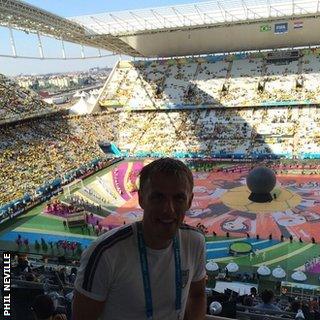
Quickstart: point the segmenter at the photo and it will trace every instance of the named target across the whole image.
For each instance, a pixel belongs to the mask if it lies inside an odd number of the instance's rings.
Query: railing
[[[21,280],[13,279],[12,282],[12,287],[16,288],[25,289],[43,289],[44,282],[40,282]],[[50,284],[50,289],[55,290],[60,290],[61,288],[61,286],[54,284]],[[73,290],[73,286],[65,285],[63,285],[63,288],[69,291],[71,291]]]
[[[222,317],[210,315],[206,315],[205,320],[231,320],[233,319]]]
[[[237,305],[237,318],[233,319],[214,315],[206,315],[204,320],[231,320],[242,319],[259,320],[263,318],[268,318],[268,320],[283,320],[284,318],[289,319],[294,319],[296,313],[281,311],[266,309],[257,309],[253,307],[243,306]],[[44,284],[37,282],[33,282],[22,280],[13,279],[12,284],[14,288],[29,289],[42,289]],[[62,284],[58,285],[49,284],[52,291],[53,289],[57,290],[61,288]],[[73,287],[69,286],[63,285],[64,290],[72,291]],[[246,309],[246,311],[238,311],[239,306],[242,309]]]
[[[259,320],[262,318],[267,318],[271,320],[283,320],[284,316],[287,319],[294,319],[296,314],[292,312],[288,312],[280,310],[262,309],[258,309],[254,307],[245,306],[241,305],[237,305],[237,309],[236,313],[237,317],[236,319],[242,319]],[[206,315],[205,320],[224,320],[229,319],[231,318],[219,317],[221,316]]]
[[[279,315],[274,315],[258,313],[252,313],[237,311],[237,319],[242,319],[259,320],[263,319],[274,320],[282,320],[284,319],[283,316]],[[289,320],[295,318],[285,318]]]
[[[284,318],[289,319],[294,319],[295,317],[295,313],[281,310],[263,309],[259,308],[240,305],[237,304],[237,318],[241,319],[242,318],[246,319],[255,320],[255,319],[260,320],[261,318],[265,318],[265,315],[267,315],[267,318],[271,320],[280,320]]]

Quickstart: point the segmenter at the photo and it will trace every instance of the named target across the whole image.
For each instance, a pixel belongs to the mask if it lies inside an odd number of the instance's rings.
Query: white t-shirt
[[[141,320],[146,319],[145,298],[137,236],[137,224],[133,223],[110,231],[100,237],[82,254],[80,266],[75,283],[75,289],[86,296],[98,301],[106,301],[100,320]],[[177,315],[175,308],[175,264],[173,244],[162,250],[155,250],[147,247],[147,256],[152,295],[153,309],[153,320],[177,320]],[[182,307],[181,314],[183,318],[191,282],[199,281],[205,277],[205,242],[203,234],[188,226],[184,225],[179,228],[180,251],[182,279]]]

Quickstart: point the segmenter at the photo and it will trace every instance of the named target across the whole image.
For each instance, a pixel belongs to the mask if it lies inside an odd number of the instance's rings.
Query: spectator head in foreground
[[[103,320],[130,319],[134,320],[147,319],[161,319],[170,320],[183,319],[204,320],[206,309],[205,280],[206,275],[205,264],[205,240],[203,234],[196,229],[183,224],[186,211],[190,208],[193,197],[193,177],[191,172],[183,162],[169,158],[163,158],[154,161],[143,168],[140,173],[140,182],[138,194],[139,203],[144,212],[142,221],[127,224],[106,233],[100,237],[82,254],[81,263],[75,283],[75,293],[73,303],[73,320]]]
[[[261,298],[263,302],[255,306],[255,308],[260,309],[268,309],[276,311],[281,311],[281,309],[276,305],[272,303],[274,299],[274,294],[272,290],[265,289],[261,294]]]
[[[272,290],[269,290],[267,289],[262,292],[261,297],[262,301],[266,304],[270,304],[272,303],[274,298],[274,294]]]
[[[66,316],[63,314],[55,314],[55,309],[53,301],[50,296],[46,295],[38,295],[35,299],[32,305],[31,310],[33,311],[33,315],[35,320],[67,320]]]
[[[250,290],[250,295],[254,297],[257,295],[257,291],[256,287],[251,287]]]

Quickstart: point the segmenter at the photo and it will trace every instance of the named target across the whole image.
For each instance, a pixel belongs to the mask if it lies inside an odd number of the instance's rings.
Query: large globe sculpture
[[[257,167],[252,170],[249,173],[246,180],[247,186],[251,192],[250,197],[249,195],[249,200],[260,203],[269,202],[273,200],[271,193],[270,193],[274,188],[276,184],[276,178],[275,174],[271,169],[264,167]]]

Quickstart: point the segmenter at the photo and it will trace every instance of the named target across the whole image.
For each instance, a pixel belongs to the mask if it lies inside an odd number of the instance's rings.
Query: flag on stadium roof
[[[294,21],[294,29],[299,29],[303,28],[303,21]]]

